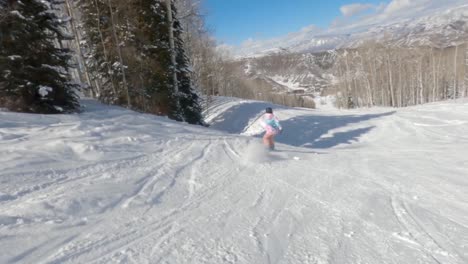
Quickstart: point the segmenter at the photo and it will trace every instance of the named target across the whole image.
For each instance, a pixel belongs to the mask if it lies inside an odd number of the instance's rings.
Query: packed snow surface
[[[274,106],[285,132],[278,137],[277,152],[265,152],[260,143],[258,119],[267,103],[218,98],[205,114],[212,128],[196,127],[115,107],[105,106],[90,100],[82,102],[87,106],[82,114],[49,116],[0,112],[0,263],[340,263],[468,263],[468,101],[446,102],[398,110],[377,108],[355,111],[294,109]]]

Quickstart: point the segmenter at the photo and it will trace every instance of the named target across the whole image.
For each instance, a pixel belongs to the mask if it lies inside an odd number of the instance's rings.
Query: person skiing
[[[282,128],[277,117],[273,114],[273,111],[271,107],[267,107],[264,115],[262,118],[262,123],[261,121],[262,126],[265,130],[265,133],[263,137],[263,141],[264,145],[268,147],[270,150],[274,150],[275,147],[274,142],[274,137],[278,134],[282,132]]]

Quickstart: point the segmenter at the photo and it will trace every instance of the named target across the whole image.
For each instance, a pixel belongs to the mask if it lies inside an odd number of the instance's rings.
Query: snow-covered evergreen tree
[[[178,92],[176,95],[178,102],[178,110],[184,121],[185,121],[191,124],[202,124],[201,107],[199,103],[199,97],[195,91],[190,78],[190,66],[189,60],[185,53],[183,40],[182,37],[183,29],[177,17],[177,10],[172,0],[173,24],[173,29],[175,46],[176,64],[175,70],[176,69],[178,85]],[[173,67],[169,68],[173,70]]]
[[[100,83],[100,100],[108,103],[123,104],[127,102],[120,69],[122,58],[128,76],[127,81],[131,91],[132,108],[160,115],[166,115],[173,120],[184,121],[193,124],[202,124],[201,109],[198,102],[198,96],[192,87],[188,60],[184,50],[184,44],[182,40],[182,29],[179,22],[176,18],[177,12],[173,3],[171,7],[173,16],[172,27],[168,15],[168,9],[164,1],[158,0],[144,0],[112,1],[112,6],[108,0],[80,0],[82,26],[85,37],[86,54],[88,66],[96,83]],[[174,49],[171,49],[170,33],[173,33]]]
[[[176,64],[175,66],[171,60],[171,49],[169,31],[170,24],[168,19],[167,6],[161,0],[140,0],[133,3],[127,7],[136,10],[138,19],[134,23],[134,37],[131,42],[135,47],[139,55],[134,57],[137,62],[129,63],[134,67],[138,67],[142,87],[138,90],[140,94],[144,94],[146,103],[146,111],[167,115],[172,119],[180,121],[185,121],[192,124],[202,124],[201,109],[198,102],[198,95],[195,93],[191,83],[188,60],[185,54],[183,41],[181,39],[182,28],[176,18],[176,10],[174,5],[172,5],[173,17],[173,26],[174,48]],[[176,70],[177,84],[177,88],[174,87],[174,69]]]
[[[55,7],[58,2],[54,0],[2,0],[0,6],[0,105],[14,111],[45,113],[58,113],[75,111],[79,107],[76,92],[78,85],[72,83],[68,74],[69,61],[71,57],[69,49],[60,47],[61,41],[71,37],[63,30],[67,19],[62,19],[57,16]]]

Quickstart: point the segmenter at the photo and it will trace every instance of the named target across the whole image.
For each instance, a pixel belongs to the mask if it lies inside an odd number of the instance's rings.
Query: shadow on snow
[[[249,125],[249,121],[254,118],[260,115],[259,114],[264,112],[265,108],[272,105],[272,104],[260,102],[246,102],[234,106],[230,108],[221,115],[215,118],[213,121],[214,124],[210,126],[211,128],[227,132],[233,134],[239,134],[243,132],[245,128]],[[275,105],[275,110],[281,107]]]
[[[371,131],[375,127],[372,126],[350,130],[349,131],[333,133],[331,137],[321,137],[327,134],[332,130],[347,126],[347,125],[387,116],[394,114],[396,112],[388,112],[380,114],[356,115],[336,116],[313,116],[315,115],[300,116],[281,121],[284,131],[282,134],[276,137],[277,142],[294,146],[298,146],[310,148],[321,149],[331,148],[341,144],[351,144],[359,139],[363,135]]]

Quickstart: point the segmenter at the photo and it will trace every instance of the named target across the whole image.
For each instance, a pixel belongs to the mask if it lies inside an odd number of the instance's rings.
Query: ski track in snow
[[[87,108],[83,114],[48,116],[0,112],[0,263],[315,263],[441,263],[460,264],[468,262],[468,184],[467,139],[468,127],[468,102],[444,102],[397,110],[381,108],[369,110],[314,110],[273,107],[286,130],[278,137],[277,152],[265,152],[260,144],[258,118],[268,103],[217,97],[207,112],[207,119],[212,125],[211,129],[189,126],[149,115],[140,114],[116,107],[104,106],[90,100],[83,101]]]
[[[451,262],[457,259],[450,259],[451,257],[445,249],[441,245],[436,242],[432,236],[428,233],[423,228],[410,213],[405,203],[392,198],[392,206],[396,216],[399,222],[403,228],[408,230],[407,234],[408,236],[407,241],[414,243],[420,246],[432,259],[438,263],[453,263]]]

